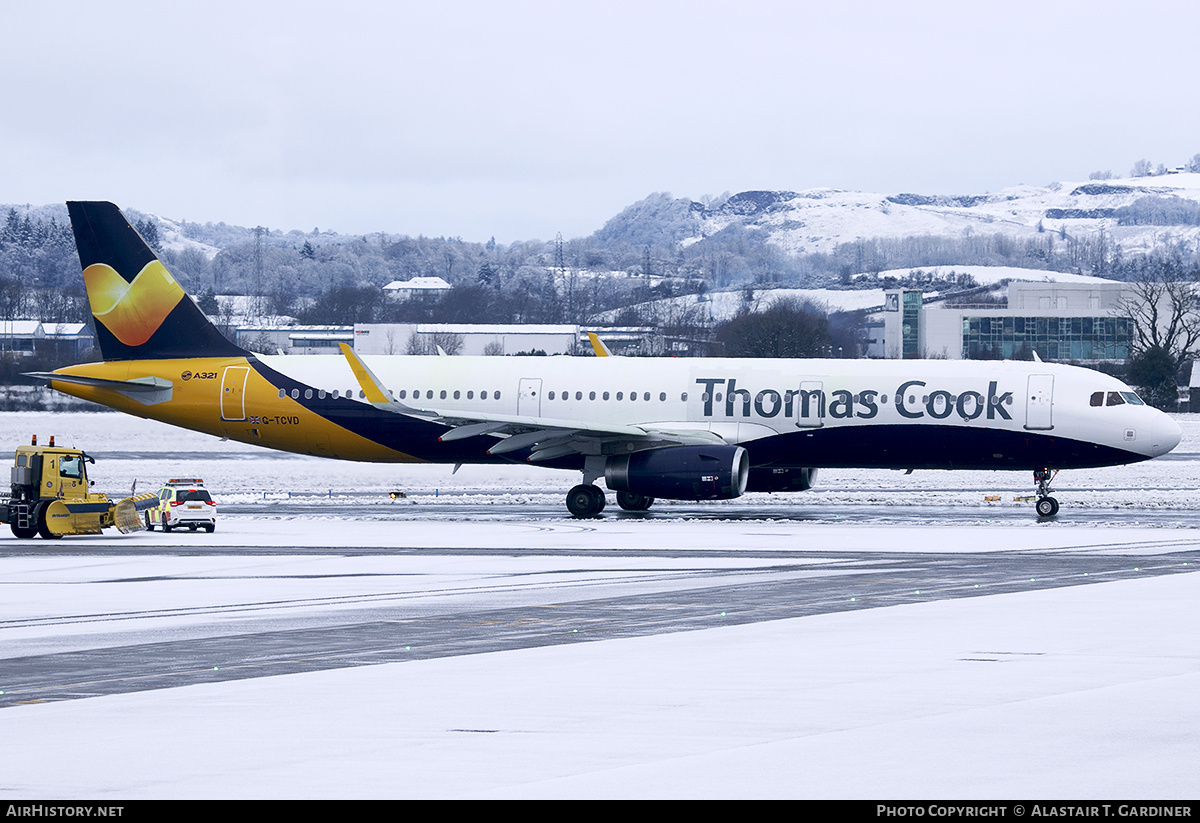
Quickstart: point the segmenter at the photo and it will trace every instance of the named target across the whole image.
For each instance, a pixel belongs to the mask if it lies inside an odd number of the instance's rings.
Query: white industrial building
[[[90,354],[94,346],[95,336],[87,323],[61,323],[32,320],[0,320],[0,354],[14,354],[26,356],[39,352],[48,351],[78,359]]]
[[[305,354],[338,354],[338,343],[348,343],[360,354],[376,355],[436,354],[440,345],[448,354],[469,355],[511,355],[540,352],[550,355],[571,355],[592,352],[588,331],[595,332],[615,354],[636,352],[646,347],[655,334],[651,327],[587,328],[572,324],[450,324],[394,323],[390,324],[317,325],[249,324],[236,326],[234,340],[238,346],[262,353]]]
[[[462,343],[456,353],[462,355],[510,355],[522,352],[543,351],[549,355],[575,353],[580,327],[573,325],[437,324],[399,324],[355,324],[353,328],[354,349],[361,354],[406,354],[415,351],[434,353],[436,344],[448,348],[445,344],[449,338]]]
[[[338,342],[353,344],[354,340],[353,327],[348,325],[242,325],[235,328],[234,339],[236,345],[254,351],[271,354],[339,354]]]

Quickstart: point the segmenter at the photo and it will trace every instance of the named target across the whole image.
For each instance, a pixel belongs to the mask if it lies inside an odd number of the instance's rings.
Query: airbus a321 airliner
[[[1034,471],[1039,516],[1050,517],[1059,510],[1048,483],[1056,470],[1126,464],[1165,454],[1180,442],[1181,428],[1167,415],[1144,404],[1128,386],[1095,370],[1037,362],[992,362],[771,359],[635,359],[615,357],[503,357],[359,356],[346,345],[339,356],[265,356],[242,350],[220,334],[112,203],[71,201],[68,206],[103,361],[36,374],[53,388],[127,413],[274,449],[354,461],[453,463],[527,462],[582,473],[582,482],[567,493],[567,509],[576,517],[596,516],[606,505],[600,477],[626,510],[645,510],[658,498],[694,500],[733,499],[747,491],[785,492],[809,489],[820,468],[996,469]]]

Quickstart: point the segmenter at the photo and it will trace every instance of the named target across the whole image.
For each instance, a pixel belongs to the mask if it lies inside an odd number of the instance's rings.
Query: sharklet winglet
[[[367,401],[376,408],[407,415],[425,418],[433,418],[440,417],[437,413],[410,407],[393,399],[391,394],[382,382],[347,343],[338,343],[339,347],[347,361]]]
[[[382,403],[387,404],[394,402],[386,389],[378,378],[353,350],[347,343],[338,343],[339,347],[348,362],[353,373],[368,401],[374,404]]]
[[[610,350],[598,336],[598,335],[592,332],[588,332],[587,335],[592,346],[595,356],[600,357],[609,357],[613,356]]]

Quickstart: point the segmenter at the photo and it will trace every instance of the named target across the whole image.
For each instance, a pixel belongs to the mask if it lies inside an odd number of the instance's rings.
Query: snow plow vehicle
[[[17,447],[11,474],[11,492],[9,498],[0,502],[0,523],[8,523],[14,536],[25,540],[39,535],[45,539],[56,539],[66,535],[100,535],[103,529],[115,526],[122,534],[144,528],[140,513],[159,502],[155,494],[134,495],[114,502],[105,494],[91,492],[85,465],[96,460],[79,449],[55,447],[53,436],[47,446],[39,446],[35,435],[30,445]]]

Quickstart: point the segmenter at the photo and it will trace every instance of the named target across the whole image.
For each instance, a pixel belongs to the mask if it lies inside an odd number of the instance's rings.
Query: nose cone
[[[1153,457],[1168,453],[1178,445],[1182,437],[1182,430],[1178,423],[1168,415],[1160,412],[1156,417],[1151,429],[1151,448]]]

